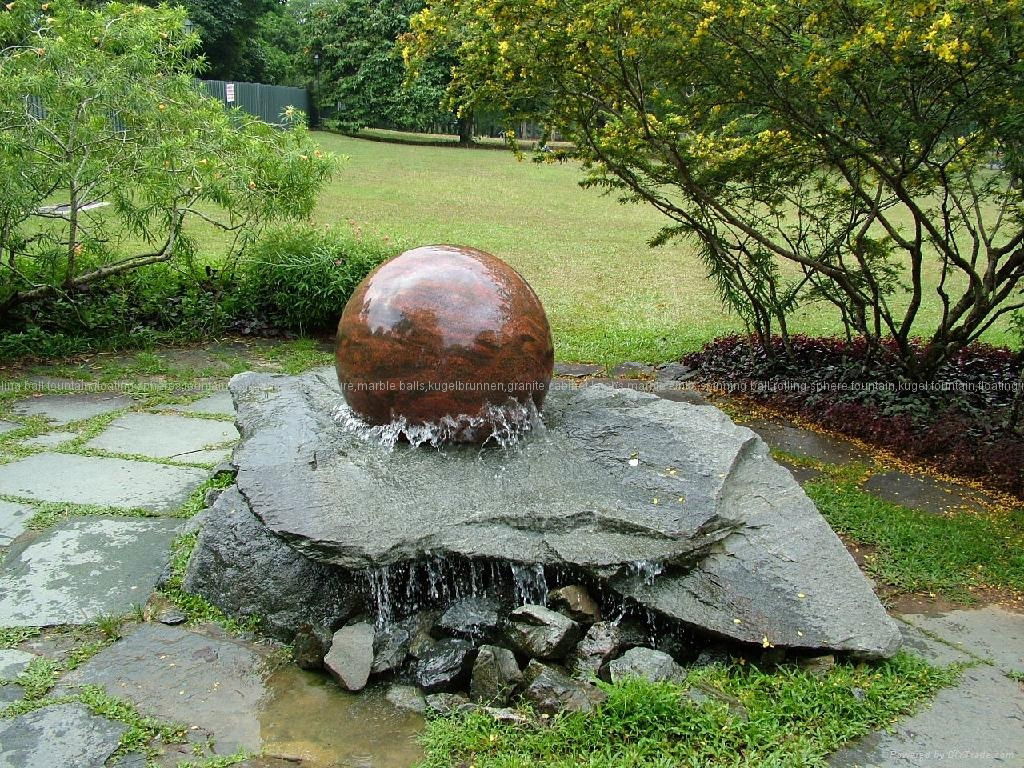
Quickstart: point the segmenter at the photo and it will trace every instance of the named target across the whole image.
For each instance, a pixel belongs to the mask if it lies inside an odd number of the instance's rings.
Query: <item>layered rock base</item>
[[[646,623],[696,649],[702,638],[792,650],[798,653],[847,652],[864,657],[889,657],[899,648],[899,633],[849,554],[789,472],[772,460],[763,441],[713,407],[666,401],[649,394],[603,387],[551,391],[545,411],[545,427],[511,447],[387,448],[351,427],[332,370],[293,376],[242,373],[230,382],[242,439],[234,454],[238,483],[223,493],[207,514],[185,585],[232,614],[259,614],[269,632],[290,640],[305,624],[331,634],[359,615],[381,628],[427,607],[442,609],[460,597],[490,597],[509,607],[543,603],[550,588],[577,583],[588,586],[606,613],[641,615]]]

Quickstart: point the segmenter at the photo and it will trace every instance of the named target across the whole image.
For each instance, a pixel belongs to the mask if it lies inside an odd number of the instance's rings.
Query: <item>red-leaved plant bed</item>
[[[1024,498],[1024,416],[1013,425],[1014,400],[1022,385],[1023,354],[1006,348],[975,343],[956,354],[940,371],[933,383],[917,384],[904,375],[891,351],[873,354],[864,341],[829,337],[792,336],[790,356],[785,353],[779,339],[773,356],[749,337],[734,335],[719,338],[682,361],[698,372],[698,381],[707,387],[740,393],[799,416],[829,429],[855,437],[904,457],[936,465],[946,473],[983,481],[988,485]]]

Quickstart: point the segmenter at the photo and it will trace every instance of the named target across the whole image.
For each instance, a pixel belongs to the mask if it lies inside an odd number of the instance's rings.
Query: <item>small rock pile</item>
[[[331,634],[307,624],[298,631],[293,647],[296,662],[305,669],[325,669],[346,691],[361,691],[372,678],[394,681],[387,698],[396,706],[413,710],[446,713],[465,707],[484,706],[498,719],[515,720],[521,716],[506,706],[521,699],[539,713],[588,712],[606,697],[594,683],[598,678],[614,682],[634,676],[656,681],[682,681],[685,671],[668,653],[648,647],[648,636],[637,623],[604,621],[597,603],[583,586],[571,585],[550,592],[546,605],[522,605],[507,613],[491,598],[470,597],[457,600],[442,612],[426,611],[380,629],[367,622],[350,623]]]

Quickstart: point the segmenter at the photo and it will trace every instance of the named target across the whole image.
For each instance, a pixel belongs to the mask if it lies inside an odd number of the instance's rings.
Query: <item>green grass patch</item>
[[[883,582],[905,591],[923,591],[941,593],[953,599],[969,602],[973,599],[968,587],[991,587],[1024,590],[1024,509],[1018,509],[997,519],[966,513],[941,516],[884,501],[863,490],[850,480],[821,479],[808,483],[804,488],[834,529],[876,550],[868,565],[869,572]]]
[[[423,738],[426,756],[420,768],[472,765],[478,768],[575,768],[582,765],[592,768],[747,768],[824,766],[826,756],[847,742],[888,724],[917,708],[925,699],[954,682],[960,671],[957,667],[935,668],[915,656],[904,654],[877,665],[840,663],[823,678],[789,665],[766,672],[750,666],[711,666],[690,671],[683,685],[656,683],[635,679],[604,687],[610,698],[593,713],[564,715],[551,719],[548,724],[510,725],[496,723],[487,713],[475,712],[431,720]],[[693,701],[685,693],[691,686],[721,694]]]
[[[29,639],[41,635],[41,629],[34,627],[14,627],[12,628],[0,628],[0,649],[12,649]]]
[[[321,343],[314,339],[305,338],[282,343],[261,351],[262,357],[278,366],[285,373],[292,375],[299,374],[314,368],[334,365],[335,360],[333,352],[326,350]]]

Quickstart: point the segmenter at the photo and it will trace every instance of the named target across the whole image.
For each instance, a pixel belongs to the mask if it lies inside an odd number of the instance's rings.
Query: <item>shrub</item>
[[[231,323],[229,300],[233,284],[218,271],[210,268],[192,269],[170,263],[158,263],[93,284],[74,294],[40,298],[17,307],[7,317],[7,332],[0,335],[0,360],[27,356],[60,357],[93,350],[146,347],[159,341],[184,341],[208,337],[224,331]]]
[[[295,225],[269,230],[245,256],[239,264],[236,317],[251,317],[277,329],[305,333],[325,330],[336,324],[341,311],[355,287],[371,270],[399,250],[386,242],[364,238],[348,230],[317,228],[311,225]]]
[[[683,361],[699,370],[699,378],[705,386],[741,393],[826,427],[882,447],[898,455],[933,464],[948,473],[970,478],[983,478],[994,487],[1024,497],[1024,434],[1020,420],[1021,388],[1024,384],[1024,353],[976,342],[951,354],[928,386],[905,378],[894,343],[889,340],[880,352],[862,337],[851,340],[793,335],[788,356],[772,356],[760,342],[741,336],[720,337]]]

